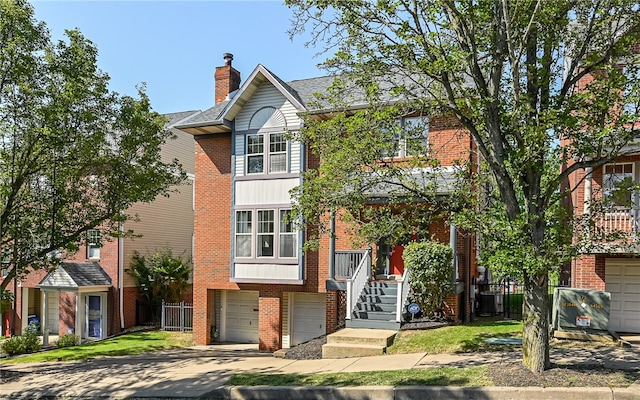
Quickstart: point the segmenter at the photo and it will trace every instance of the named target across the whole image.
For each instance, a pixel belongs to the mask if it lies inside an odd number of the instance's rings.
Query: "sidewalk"
[[[292,360],[276,358],[270,353],[260,352],[245,345],[213,345],[134,356],[102,358],[86,362],[60,362],[36,364],[0,364],[0,368],[24,373],[20,379],[3,384],[0,388],[0,398],[17,399],[47,398],[52,399],[113,399],[117,398],[148,399],[170,398],[175,399],[205,398],[210,399],[285,399],[289,398],[382,399],[438,398],[465,399],[549,399],[581,396],[585,399],[640,399],[640,384],[627,389],[593,388],[516,388],[494,387],[473,388],[467,387],[377,387],[355,388],[313,387],[298,388],[284,387],[224,387],[226,380],[234,373],[297,373],[301,374],[430,368],[448,366],[472,366],[512,362],[520,359],[520,352],[509,352],[454,355],[429,355],[425,353],[344,359]],[[640,369],[640,352],[637,347],[591,351],[585,349],[553,351],[552,358],[555,363],[586,364],[604,365],[617,368]]]

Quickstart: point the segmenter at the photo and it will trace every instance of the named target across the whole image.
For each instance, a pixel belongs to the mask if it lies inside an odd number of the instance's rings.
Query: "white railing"
[[[599,219],[596,226],[605,234],[622,233],[630,233],[637,232],[638,228],[637,217],[636,219],[634,210],[626,209],[622,209],[616,212],[609,213]]]
[[[410,270],[406,267],[401,278],[398,282],[397,294],[396,307],[396,322],[402,322],[402,316],[404,307],[409,295],[410,287]]]
[[[352,319],[353,315],[353,311],[359,297],[370,278],[371,249],[367,249],[364,256],[358,265],[352,277],[347,280],[347,312],[346,319]]]
[[[182,302],[180,303],[165,303],[163,300],[162,304],[161,325],[161,330],[178,330],[182,331],[189,330],[193,330],[193,305]]]

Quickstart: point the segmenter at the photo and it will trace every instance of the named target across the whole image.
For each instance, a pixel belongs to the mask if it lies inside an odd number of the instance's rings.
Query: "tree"
[[[36,269],[52,267],[67,252],[76,252],[87,230],[98,227],[109,236],[127,235],[131,232],[120,232],[120,224],[133,217],[125,212],[135,202],[151,202],[159,195],[169,195],[172,186],[183,181],[185,175],[177,160],[163,164],[160,155],[160,146],[172,137],[164,127],[166,120],[153,111],[143,86],[139,88],[138,98],[120,95],[108,89],[109,76],[97,68],[97,48],[77,30],[66,30],[66,41],[52,43],[44,23],[35,20],[32,7],[25,0],[0,0],[0,232],[3,267],[8,266],[8,274],[0,284],[0,290],[4,290],[13,279],[21,277]]]
[[[586,232],[593,222],[581,226],[564,204],[570,194],[565,181],[574,172],[604,165],[625,152],[637,131],[638,90],[637,55],[630,51],[638,42],[640,12],[637,1],[574,1],[498,0],[485,2],[440,0],[426,1],[335,1],[287,0],[295,15],[291,35],[311,29],[310,45],[323,46],[321,51],[333,52],[323,65],[342,77],[335,90],[351,85],[361,89],[373,111],[362,111],[349,118],[340,103],[331,103],[344,126],[307,117],[309,129],[300,133],[326,165],[306,175],[298,207],[308,217],[364,199],[339,195],[341,178],[352,188],[363,182],[371,182],[371,174],[381,175],[369,159],[359,165],[352,151],[344,150],[345,140],[341,135],[353,127],[367,127],[357,148],[380,147],[388,130],[388,120],[375,114],[391,99],[399,111],[452,116],[471,138],[480,163],[467,163],[460,177],[465,193],[472,195],[468,204],[450,204],[458,224],[474,229],[484,241],[483,262],[497,273],[521,276],[525,287],[523,349],[523,363],[536,373],[549,367],[548,274],[571,258],[581,241],[571,241],[574,233]],[[415,179],[396,186],[398,192],[425,199],[433,198],[433,187]],[[402,174],[400,167],[383,174]],[[438,159],[431,154],[422,163]],[[375,125],[384,127],[375,135]],[[336,149],[336,157],[325,149]],[[319,182],[330,182],[325,188]],[[632,107],[619,106],[630,102]],[[387,181],[399,183],[400,178]]]
[[[180,301],[184,292],[188,286],[191,273],[190,262],[180,257],[173,256],[171,249],[167,248],[157,252],[148,257],[142,255],[136,251],[133,256],[131,267],[129,272],[136,280],[140,289],[141,295],[151,304],[159,304],[162,300],[173,303]]]

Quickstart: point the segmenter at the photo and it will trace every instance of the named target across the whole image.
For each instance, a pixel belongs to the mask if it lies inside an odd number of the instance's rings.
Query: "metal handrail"
[[[402,314],[404,307],[409,295],[410,287],[410,270],[406,267],[401,278],[398,282],[397,298],[396,303],[396,322],[402,322]]]
[[[346,319],[352,319],[353,315],[353,311],[357,302],[358,298],[362,292],[370,278],[371,249],[369,247],[366,251],[363,257],[351,278],[347,279],[347,312]]]

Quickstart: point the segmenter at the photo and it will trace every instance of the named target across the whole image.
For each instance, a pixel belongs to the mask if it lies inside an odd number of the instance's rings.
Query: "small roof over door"
[[[37,286],[42,290],[50,290],[79,291],[83,289],[102,290],[106,290],[113,285],[111,279],[98,262],[63,262],[58,267],[47,274]]]

